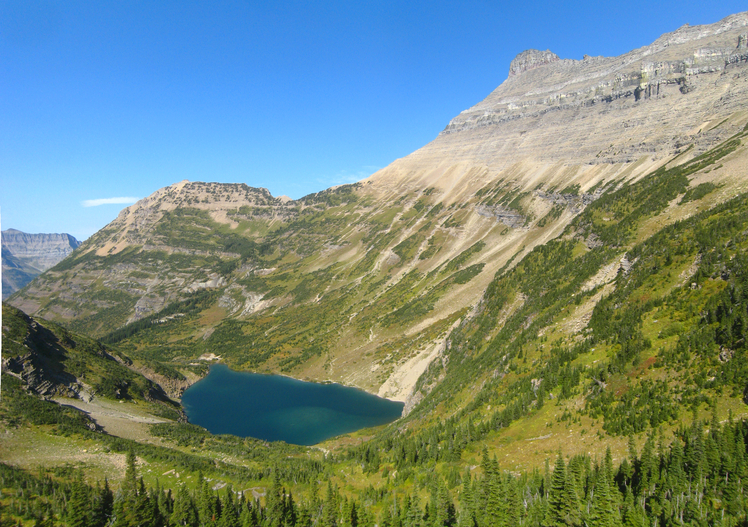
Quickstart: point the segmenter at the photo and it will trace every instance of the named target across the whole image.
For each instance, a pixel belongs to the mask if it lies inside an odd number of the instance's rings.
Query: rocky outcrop
[[[26,351],[24,354],[2,358],[2,370],[14,374],[23,380],[29,390],[38,395],[47,397],[62,396],[75,398],[80,397],[88,398],[88,391],[80,380],[65,370],[64,363],[66,356],[66,352],[56,336],[45,327],[26,317],[25,320],[29,328],[29,332],[22,344]]]
[[[165,404],[171,408],[177,408],[159,383],[148,378],[138,380],[131,372],[142,374],[148,372],[161,381],[168,380],[146,368],[142,372],[126,357],[112,354],[101,344],[58,327],[46,325],[44,321],[35,319],[11,307],[3,305],[3,316],[8,325],[3,327],[4,351],[2,362],[2,371],[20,379],[28,392],[47,398],[63,397],[82,400],[89,403],[102,394],[97,394],[97,387],[106,386],[104,396],[119,399],[128,399],[139,397],[148,402]],[[181,384],[177,380],[168,386],[178,393],[192,382],[185,378]]]
[[[523,73],[560,60],[557,55],[550,50],[540,51],[536,49],[528,49],[515,57],[509,65],[509,76],[514,77]]]
[[[486,217],[493,217],[497,221],[502,223],[508,227],[515,229],[523,228],[527,222],[527,219],[523,215],[516,211],[499,205],[494,206],[480,206],[476,207],[476,212],[480,215]]]
[[[511,77],[519,75],[525,72],[560,60],[558,56],[549,50],[541,51],[531,49],[523,52],[518,55],[510,62],[509,75]]]
[[[569,209],[573,214],[577,214],[596,199],[602,194],[601,190],[591,193],[584,193],[578,194],[550,192],[538,190],[534,193],[541,199],[546,200],[556,205],[560,205]]]

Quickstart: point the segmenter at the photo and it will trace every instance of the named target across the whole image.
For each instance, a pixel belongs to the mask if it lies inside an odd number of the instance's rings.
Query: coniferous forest
[[[216,492],[201,475],[193,489],[182,486],[172,489],[146,486],[138,474],[135,452],[129,450],[124,481],[114,490],[106,479],[89,486],[78,471],[33,474],[0,464],[0,478],[5,506],[1,526],[11,526],[30,519],[34,525],[117,526],[329,526],[445,527],[450,526],[560,526],[745,525],[747,521],[745,493],[748,468],[746,457],[747,422],[730,420],[722,424],[716,418],[709,422],[694,420],[690,426],[680,428],[668,446],[657,432],[650,433],[639,452],[631,437],[628,455],[619,463],[614,463],[609,449],[601,459],[582,455],[566,458],[562,452],[543,470],[517,473],[504,470],[485,450],[476,476],[469,469],[452,481],[433,477],[422,483],[427,498],[420,492],[404,493],[395,486],[382,489],[367,488],[356,497],[344,496],[332,482],[318,487],[316,479],[335,467],[335,460],[320,468],[306,496],[294,496],[292,481],[282,481],[279,470],[271,471],[271,483],[262,499],[235,492],[230,485]],[[290,467],[288,477],[295,478]]]

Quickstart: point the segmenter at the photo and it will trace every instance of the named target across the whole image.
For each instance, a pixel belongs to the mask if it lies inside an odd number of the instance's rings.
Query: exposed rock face
[[[638,177],[691,143],[696,143],[695,156],[735,133],[737,128],[715,126],[727,117],[743,111],[748,89],[746,34],[748,13],[740,13],[708,26],[684,26],[650,44],[617,57],[586,57],[582,60],[558,59],[552,52],[531,50],[520,53],[511,63],[508,78],[484,100],[456,116],[433,142],[373,175],[369,180],[383,189],[412,184],[442,188],[456,194],[467,190],[467,186],[481,185],[501,177],[511,178],[529,192],[540,182],[552,186],[579,183],[583,192],[602,179],[615,178],[638,162],[624,177]]]
[[[29,234],[13,229],[2,231],[3,300],[17,290],[23,287],[39,274],[57,264],[75,250],[81,243],[69,234]]]
[[[23,259],[42,271],[49,269],[67,256],[80,245],[79,241],[69,234],[29,234],[13,229],[2,231],[2,249],[8,251],[18,258]]]
[[[4,357],[2,364],[3,370],[18,375],[24,382],[30,391],[42,396],[89,397],[83,383],[73,375],[66,371],[63,364],[65,360],[67,352],[58,339],[50,330],[23,314],[22,318],[28,325],[30,331],[22,343],[27,353],[14,357]]]
[[[509,73],[510,77],[516,76],[529,70],[558,61],[560,58],[549,50],[544,51],[532,50],[526,50],[515,57],[510,64]]]

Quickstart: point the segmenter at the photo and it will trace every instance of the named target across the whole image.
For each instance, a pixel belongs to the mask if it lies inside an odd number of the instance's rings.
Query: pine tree
[[[82,480],[82,474],[79,472],[72,485],[71,497],[68,503],[67,523],[69,527],[88,527],[90,524],[88,494]]]
[[[545,516],[543,523],[544,527],[552,527],[578,524],[578,507],[571,499],[573,486],[570,480],[567,476],[566,466],[560,451],[554,466],[554,470],[552,475]]]
[[[296,524],[297,518],[297,508],[293,498],[292,492],[290,490],[285,501],[284,510],[284,524],[292,526]]]
[[[641,456],[640,464],[641,468],[640,487],[635,493],[644,496],[645,498],[649,496],[654,486],[657,482],[657,462],[654,450],[653,436],[649,435],[644,445]]]
[[[338,499],[337,492],[333,487],[332,482],[328,480],[328,485],[327,494],[323,508],[323,525],[326,527],[337,527],[338,519],[339,500]]]
[[[259,505],[247,501],[240,515],[240,520],[242,527],[256,527],[260,525],[259,512]],[[300,522],[299,527],[310,527],[312,523],[310,518],[308,525]]]
[[[606,461],[601,469],[595,485],[591,511],[590,512],[590,524],[599,527],[619,527],[621,522],[616,500],[614,494],[618,491],[611,488],[610,481],[607,475],[608,470]]]
[[[667,483],[673,494],[679,494],[685,490],[688,484],[685,470],[683,465],[684,461],[684,453],[680,440],[676,437],[670,446],[670,457],[668,466]]]
[[[437,493],[436,508],[436,515],[434,525],[438,527],[452,527],[456,525],[456,511],[454,505],[447,489],[443,481],[440,481]]]
[[[644,527],[648,525],[642,509],[637,503],[630,488],[628,488],[626,492],[626,496],[624,501],[622,522],[624,527]]]
[[[311,512],[307,506],[303,506],[299,508],[296,522],[295,527],[312,527],[314,524]],[[243,527],[250,527],[247,523],[243,523]]]
[[[356,505],[356,500],[351,500],[349,512],[346,519],[346,524],[350,527],[358,527],[359,523],[359,518],[358,509]]]
[[[507,475],[505,485],[507,492],[507,506],[506,510],[507,520],[507,525],[512,526],[520,525],[522,518],[522,500],[520,487],[516,479],[512,475]]]
[[[273,471],[273,479],[270,487],[267,492],[266,497],[265,515],[267,520],[267,525],[271,527],[281,527],[284,522],[284,511],[285,507],[284,498],[284,493],[281,487],[279,473],[276,467]]]
[[[476,527],[476,491],[468,469],[463,477],[463,488],[459,498],[461,504],[459,518],[459,527]]]
[[[92,513],[91,523],[93,527],[105,527],[108,523],[113,513],[113,508],[114,496],[108,484],[108,480],[105,478],[103,487],[98,489]]]
[[[136,458],[133,450],[129,450],[126,459],[125,477],[114,505],[114,527],[127,527],[140,525],[137,514],[139,510],[138,503],[138,488],[137,477]]]
[[[131,525],[138,526],[148,526],[157,527],[163,523],[161,519],[156,505],[149,495],[142,478],[140,478],[138,485],[138,490],[135,502],[134,514]]]
[[[184,485],[180,485],[177,490],[172,513],[170,517],[170,524],[176,527],[197,527],[198,523],[197,511],[193,501]]]
[[[231,485],[227,485],[226,490],[226,496],[222,503],[221,510],[221,516],[217,526],[221,527],[237,527],[239,524],[239,515],[236,508],[233,489]]]
[[[416,497],[406,496],[405,500],[401,509],[402,510],[401,523],[402,527],[422,527],[422,514]]]
[[[220,517],[220,503],[207,481],[203,480],[198,499],[198,515],[202,525],[210,525],[218,521]]]
[[[499,527],[503,526],[507,524],[506,497],[506,493],[503,480],[502,475],[498,473],[492,473],[487,483],[487,500],[484,513],[484,524]]]
[[[380,527],[393,527],[392,515],[389,507],[385,506],[380,519],[379,523]]]

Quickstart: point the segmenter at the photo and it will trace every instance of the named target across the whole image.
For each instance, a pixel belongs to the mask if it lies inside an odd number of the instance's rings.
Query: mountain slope
[[[266,371],[284,371],[301,378],[338,381],[402,400],[414,395],[409,408],[424,392],[412,391],[421,372],[446,360],[449,331],[479,314],[481,297],[493,279],[563,233],[569,250],[582,251],[602,245],[624,247],[745,190],[747,160],[743,132],[748,118],[745,103],[748,98],[746,33],[748,14],[742,12],[710,26],[684,27],[622,57],[561,60],[550,52],[525,51],[511,63],[509,78],[482,102],[457,116],[433,142],[356,185],[335,188],[291,202],[273,198],[267,191],[240,185],[181,182],[159,191],[123,211],[117,219],[86,242],[78,251],[10,300],[13,305],[107,340],[131,354],[184,367],[200,357],[219,356],[232,367]],[[584,210],[648,179],[658,186],[664,168],[681,165],[674,183],[649,199],[649,208],[632,215],[633,200],[625,209],[597,213],[588,224],[621,224],[620,213],[638,238],[599,239],[614,230],[566,230]],[[497,315],[505,319],[535,299],[523,292]],[[608,253],[591,264],[585,281],[615,265]],[[708,151],[712,162],[697,162]],[[585,308],[590,312],[600,295]],[[586,325],[583,316],[573,327]],[[570,235],[585,241],[568,242]]]

